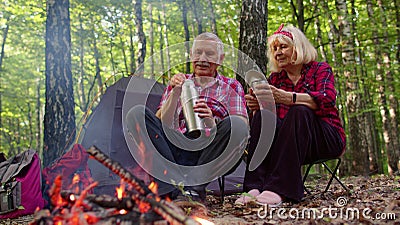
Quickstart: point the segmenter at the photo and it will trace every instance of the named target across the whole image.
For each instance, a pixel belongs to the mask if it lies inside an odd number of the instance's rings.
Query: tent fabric
[[[119,162],[124,168],[130,171],[145,182],[149,180],[148,176],[138,165],[133,158],[125,141],[125,137],[123,132],[122,115],[123,105],[129,108],[140,103],[146,92],[151,89],[146,102],[146,106],[155,113],[159,103],[165,86],[159,83],[154,84],[154,80],[132,76],[118,80],[115,84],[107,88],[99,103],[92,113],[88,120],[84,125],[81,140],[81,145],[87,149],[94,145],[115,161]],[[92,178],[99,183],[94,191],[97,194],[109,194],[111,195],[115,193],[115,189],[120,183],[119,177],[95,160],[89,158],[88,164],[92,174]],[[241,192],[242,188],[238,184],[243,182],[244,172],[244,168],[239,166],[236,171],[227,176],[225,180],[225,193],[237,192]],[[218,183],[215,184],[216,180],[207,187],[213,193],[218,194],[219,190]],[[134,90],[130,90],[132,86],[130,82],[134,82]]]
[[[147,106],[155,111],[165,88],[165,86],[153,80],[134,76],[122,78],[112,85],[107,88],[99,103],[93,111],[86,123],[83,126],[83,130],[80,144],[87,149],[94,145],[115,161],[119,162],[124,168],[136,173],[145,173],[138,168],[137,165],[130,153],[125,140],[122,127],[122,104],[124,103],[125,93],[127,92],[129,102],[132,106],[141,101],[134,97],[150,91],[150,95],[146,104]],[[97,194],[108,194],[112,195],[115,191],[115,187],[119,185],[120,181],[119,177],[94,159],[89,159],[88,163],[93,179],[99,183],[94,191]],[[127,89],[131,82],[135,82],[135,94]]]
[[[224,194],[232,194],[239,193],[243,192],[243,187],[244,177],[246,166],[246,164],[242,159],[239,165],[234,171],[234,172],[229,174],[225,176],[225,183]],[[218,180],[217,178],[216,180],[212,181],[206,188],[207,192],[213,195],[219,196],[221,195],[221,191],[219,187]]]

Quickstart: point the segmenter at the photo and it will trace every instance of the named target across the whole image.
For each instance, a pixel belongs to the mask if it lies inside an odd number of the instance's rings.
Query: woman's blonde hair
[[[280,70],[278,66],[277,62],[274,57],[273,49],[273,45],[275,41],[279,41],[281,43],[286,44],[293,47],[293,51],[297,53],[292,56],[298,55],[296,59],[292,59],[292,64],[296,65],[301,64],[305,64],[314,61],[318,58],[318,54],[314,46],[310,42],[300,29],[290,25],[284,27],[280,29],[268,38],[268,46],[267,55],[269,59],[269,67],[272,72],[279,72]]]

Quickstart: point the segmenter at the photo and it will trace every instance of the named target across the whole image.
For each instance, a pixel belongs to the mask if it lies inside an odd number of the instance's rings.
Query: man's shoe
[[[174,201],[175,202],[187,201],[188,202],[197,202],[204,203],[205,199],[205,196],[203,196],[196,191],[192,190],[186,190],[182,193],[183,192],[179,193]]]

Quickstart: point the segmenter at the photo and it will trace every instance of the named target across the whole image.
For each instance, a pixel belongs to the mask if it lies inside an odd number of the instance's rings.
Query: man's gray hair
[[[193,50],[195,43],[195,41],[204,40],[208,40],[215,41],[217,44],[217,50],[219,54],[220,55],[224,53],[224,45],[220,38],[216,35],[213,33],[208,32],[204,32],[204,33],[199,34],[194,40],[192,47]]]

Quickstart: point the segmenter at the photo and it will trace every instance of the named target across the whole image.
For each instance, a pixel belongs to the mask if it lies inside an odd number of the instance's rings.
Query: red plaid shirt
[[[336,105],[336,90],[334,86],[334,75],[332,69],[328,63],[322,62],[317,62],[313,61],[303,66],[300,79],[294,87],[294,85],[287,75],[286,71],[271,73],[268,79],[269,84],[286,91],[301,93],[308,93],[315,101],[319,108],[315,111],[316,115],[336,129],[340,135],[344,145],[345,144],[346,138],[345,134],[338,112]],[[290,105],[276,104],[276,113],[279,118],[284,118],[290,107]]]
[[[203,88],[197,85],[194,79],[194,74],[186,74],[186,78],[189,79],[194,80],[195,85],[200,97],[200,98],[204,98],[208,106],[211,110],[213,114],[214,118],[223,119],[230,115],[238,115],[243,116],[247,119],[247,114],[244,96],[244,91],[242,86],[237,80],[225,77],[219,74],[216,76],[214,81],[209,83]],[[186,124],[183,113],[182,108],[181,102],[179,100],[176,112],[179,117],[179,129],[182,133],[186,133]],[[166,101],[172,90],[172,86],[168,85],[164,92],[158,108],[160,108]]]

